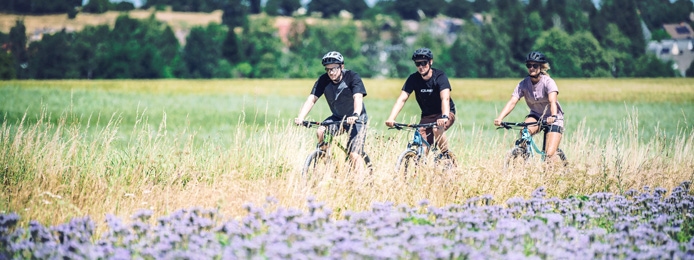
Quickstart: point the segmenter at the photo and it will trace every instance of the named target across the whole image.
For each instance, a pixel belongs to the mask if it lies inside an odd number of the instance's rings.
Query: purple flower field
[[[307,210],[281,208],[267,213],[263,207],[247,205],[248,214],[237,220],[222,219],[216,211],[196,208],[181,210],[153,221],[151,211],[142,210],[126,221],[111,216],[106,219],[108,227],[101,237],[94,237],[95,225],[88,217],[74,219],[68,223],[46,227],[32,220],[27,227],[17,226],[21,216],[13,213],[0,215],[0,259],[263,259],[399,259],[688,259],[694,259],[694,198],[690,193],[690,182],[684,182],[668,193],[666,189],[645,187],[640,191],[630,190],[621,195],[601,193],[564,199],[547,198],[544,188],[536,189],[528,199],[514,198],[499,204],[489,196],[475,197],[463,203],[440,207],[429,206],[427,200],[414,207],[395,205],[391,203],[375,203],[369,212],[342,212],[342,217],[336,220],[332,211],[319,202],[308,198]],[[274,198],[267,198],[268,204],[277,204]]]

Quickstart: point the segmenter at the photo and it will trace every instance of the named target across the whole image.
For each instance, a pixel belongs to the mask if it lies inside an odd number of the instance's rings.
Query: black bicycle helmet
[[[339,52],[335,51],[330,51],[323,56],[322,61],[322,65],[324,66],[328,64],[344,64],[344,59],[342,55]]]
[[[427,48],[420,48],[416,50],[415,50],[412,56],[412,60],[423,60],[421,59],[432,60],[433,58],[433,54],[431,50]]]
[[[548,62],[545,56],[545,55],[540,52],[535,51],[531,51],[526,57],[526,62],[534,62],[541,63],[543,64]]]

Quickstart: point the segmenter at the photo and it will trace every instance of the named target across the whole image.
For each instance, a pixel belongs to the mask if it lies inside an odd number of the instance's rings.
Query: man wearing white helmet
[[[363,103],[363,99],[367,94],[363,82],[358,73],[353,71],[344,69],[344,58],[338,51],[330,51],[322,57],[322,64],[325,69],[325,74],[322,74],[315,83],[309,96],[301,108],[297,118],[295,118],[295,123],[300,126],[305,118],[319,98],[324,95],[331,111],[332,115],[325,119],[324,122],[345,120],[350,126],[350,137],[347,145],[351,162],[356,167],[362,167],[364,164],[363,160],[366,124],[368,119],[367,113]],[[320,126],[317,131],[318,142],[323,142],[325,127]],[[335,134],[340,134],[340,125],[332,125],[328,130]]]

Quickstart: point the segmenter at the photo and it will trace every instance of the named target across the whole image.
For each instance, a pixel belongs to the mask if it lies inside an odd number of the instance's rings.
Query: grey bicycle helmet
[[[531,51],[526,57],[526,62],[529,62],[546,63],[548,62],[545,56],[545,55],[540,52],[535,51]]]
[[[423,60],[421,59],[432,60],[433,58],[433,54],[431,50],[427,48],[420,48],[416,50],[415,50],[412,56],[412,60]]]
[[[339,52],[335,51],[330,51],[323,56],[322,61],[322,65],[333,64],[344,64],[344,59],[342,55]]]

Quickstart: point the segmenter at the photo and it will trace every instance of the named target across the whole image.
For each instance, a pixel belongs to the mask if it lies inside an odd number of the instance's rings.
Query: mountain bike
[[[517,123],[513,122],[501,122],[499,127],[497,129],[503,128],[508,130],[514,128],[521,129],[521,137],[515,141],[514,147],[509,150],[505,156],[504,169],[509,169],[517,164],[526,162],[533,158],[535,153],[540,154],[543,162],[546,156],[545,150],[546,146],[546,139],[550,125],[547,124],[546,120],[541,120],[536,122],[521,122]],[[542,149],[539,148],[530,133],[528,126],[538,125],[544,133],[543,138]],[[568,164],[566,161],[566,157],[564,153],[561,149],[557,148],[556,154],[561,160],[564,166]]]
[[[324,137],[322,142],[318,142],[315,149],[305,160],[302,171],[302,176],[307,179],[316,175],[316,173],[328,170],[332,164],[332,160],[331,149],[334,135],[330,129],[326,129],[324,132]],[[353,126],[344,121],[321,122],[309,121],[303,121],[302,125],[308,128],[315,126],[324,126],[327,128],[332,125],[337,125],[341,124],[341,128],[347,131]],[[363,157],[366,168],[370,173],[373,169],[369,156],[365,153],[363,153]],[[345,161],[349,161],[349,152],[347,148],[339,142],[335,142],[337,147],[345,153],[346,157]],[[363,124],[363,122],[358,121],[354,124]]]
[[[402,130],[412,130],[414,133],[411,141],[409,141],[407,147],[398,157],[395,166],[395,170],[397,174],[401,174],[406,178],[410,176],[414,177],[417,171],[420,166],[427,163],[425,151],[425,148],[429,150],[434,156],[434,164],[442,167],[445,171],[455,167],[454,159],[447,153],[440,153],[435,144],[431,144],[419,133],[419,128],[424,128],[426,129],[436,127],[438,123],[419,124],[409,124],[395,123],[391,129]]]

